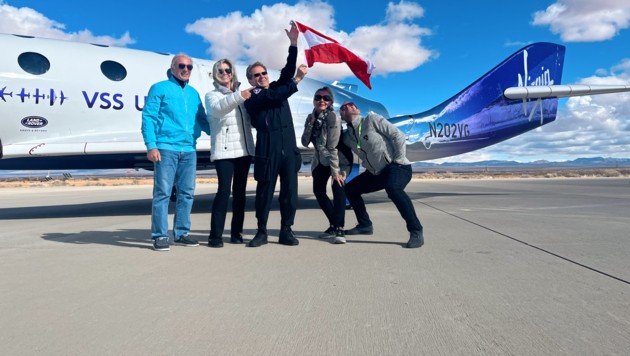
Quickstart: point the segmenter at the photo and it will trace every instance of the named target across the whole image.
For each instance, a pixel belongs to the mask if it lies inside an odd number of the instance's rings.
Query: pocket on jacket
[[[297,173],[301,169],[302,163],[302,158],[299,149],[295,149],[295,172]]]
[[[254,156],[254,179],[258,182],[266,182],[270,181],[270,161],[268,157]]]

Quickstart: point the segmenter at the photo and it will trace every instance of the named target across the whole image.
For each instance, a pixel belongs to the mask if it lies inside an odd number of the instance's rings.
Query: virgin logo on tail
[[[524,67],[524,73],[523,77],[519,72],[518,75],[518,86],[521,87],[529,85],[536,86],[554,85],[553,79],[551,79],[551,75],[550,70],[543,67],[543,73],[532,81],[526,84],[526,80],[530,79],[529,76],[528,55],[528,51],[524,49],[523,53],[524,61],[523,63]]]
[[[541,86],[554,85],[554,81],[551,77],[551,73],[549,69],[541,68],[542,73],[532,81],[528,83],[526,81],[530,79],[529,74],[528,55],[528,51],[524,49],[523,54],[524,75],[522,77],[521,73],[517,73],[518,79],[518,87],[529,86]],[[528,121],[531,121],[537,106],[541,105],[540,106],[540,123],[542,126],[544,117],[542,107],[542,102],[538,99],[531,110],[529,114]],[[523,102],[524,115],[528,115],[528,112],[526,103],[530,101],[529,99],[525,99]]]

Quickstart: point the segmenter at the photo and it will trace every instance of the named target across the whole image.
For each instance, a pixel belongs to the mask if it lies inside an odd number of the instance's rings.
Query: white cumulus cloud
[[[416,3],[412,2],[401,1],[397,4],[389,2],[386,12],[386,17],[388,21],[393,22],[413,21],[416,18],[420,18],[424,16],[424,9]]]
[[[435,52],[422,46],[421,38],[431,34],[430,30],[419,26],[413,22],[424,15],[424,9],[415,2],[403,1],[388,4],[385,17],[381,23],[361,26],[348,33],[335,29],[334,9],[330,4],[317,0],[305,0],[293,5],[279,3],[269,6],[263,6],[250,14],[234,12],[218,17],[199,19],[185,27],[187,32],[199,35],[209,44],[207,52],[211,59],[230,58],[243,63],[250,63],[257,60],[272,68],[280,68],[284,66],[289,42],[284,30],[290,28],[289,21],[296,20],[336,40],[350,50],[370,60],[376,67],[374,75],[408,71],[416,68],[435,56]],[[316,64],[309,71],[309,77],[324,80],[332,80],[353,76],[345,64]],[[306,63],[301,46],[297,63]]]
[[[9,5],[4,2],[0,2],[0,32],[14,34],[56,39],[116,46],[126,46],[135,42],[127,31],[119,38],[108,36],[98,36],[86,29],[76,32],[65,32],[65,25],[57,22],[30,8],[26,7],[17,8]]]
[[[601,41],[611,39],[621,31],[630,27],[630,0],[559,0],[542,11],[538,11],[534,14],[533,25],[549,26],[552,32],[560,35],[563,41],[570,42],[584,42]]]

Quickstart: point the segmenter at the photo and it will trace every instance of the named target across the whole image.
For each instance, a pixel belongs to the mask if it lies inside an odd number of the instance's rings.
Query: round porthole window
[[[117,62],[108,60],[101,63],[101,70],[104,75],[109,79],[113,81],[121,81],[126,78],[127,72],[124,66]]]
[[[24,52],[18,56],[18,63],[23,70],[31,74],[36,75],[40,75],[46,73],[50,68],[50,63],[48,59],[44,56],[38,53],[32,52]]]

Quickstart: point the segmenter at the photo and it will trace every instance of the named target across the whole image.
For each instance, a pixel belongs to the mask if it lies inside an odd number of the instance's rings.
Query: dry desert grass
[[[35,188],[58,187],[62,186],[65,187],[102,186],[118,186],[141,185],[152,185],[153,181],[152,177],[136,177],[132,178],[120,177],[87,177],[65,178],[61,178],[48,180],[41,178],[15,179],[7,179],[0,182],[0,188]],[[216,183],[216,178],[197,178],[197,184]]]
[[[606,169],[573,169],[510,171],[451,172],[426,171],[414,173],[414,179],[424,180],[458,179],[500,179],[521,178],[542,179],[565,178],[630,178],[630,168],[608,168]],[[152,176],[144,177],[85,177],[65,178],[61,177],[48,180],[42,177],[26,178],[7,178],[0,181],[0,188],[35,188],[60,187],[107,186],[153,185]],[[197,177],[197,184],[217,184],[217,177]],[[309,175],[301,174],[300,179],[310,179]],[[253,181],[252,176],[249,181]]]

